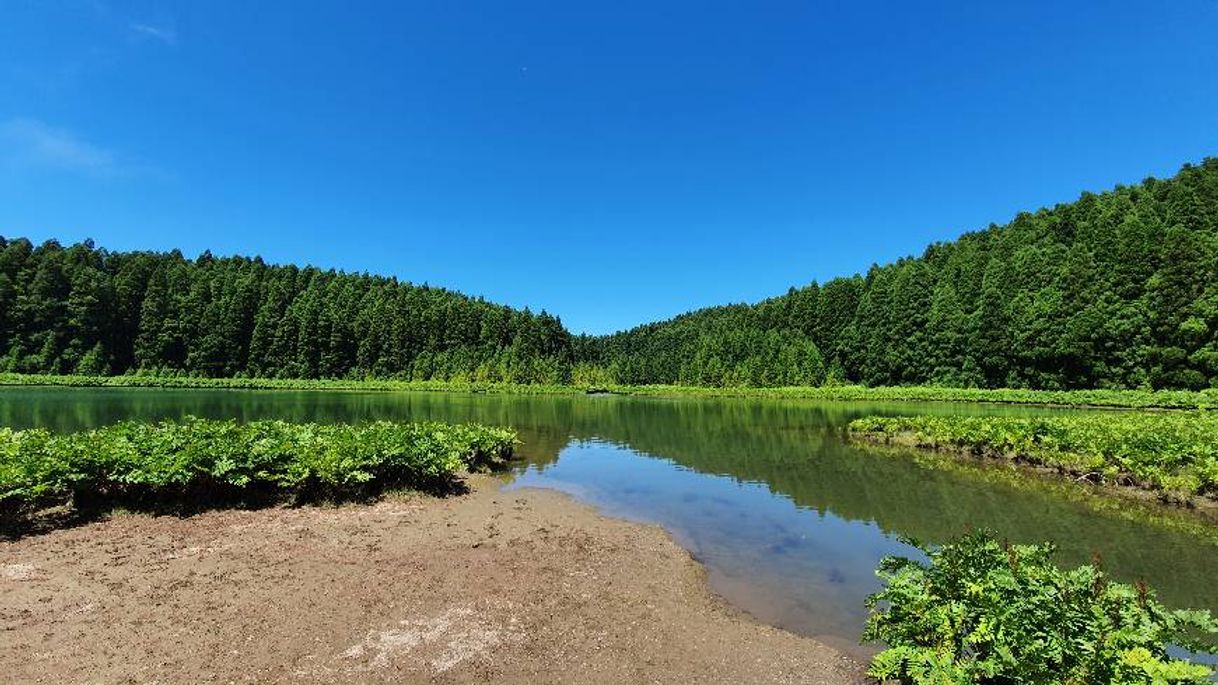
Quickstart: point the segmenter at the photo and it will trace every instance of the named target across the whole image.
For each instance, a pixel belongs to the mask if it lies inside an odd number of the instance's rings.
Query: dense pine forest
[[[1013,221],[928,247],[922,256],[870,268],[869,273],[806,286],[757,304],[714,307],[587,342],[586,356],[603,365],[613,379],[623,383],[737,384],[758,385],[843,381],[877,385],[927,384],[1054,389],[1117,387],[1196,388],[1218,386],[1218,159],[1206,159],[1200,166],[1186,165],[1172,180],[1150,180],[1101,194],[1085,193],[1075,202],[1016,216]]]
[[[86,242],[65,248],[53,241],[34,247],[27,239],[0,240],[0,344],[4,353],[1,370],[30,373],[120,374],[129,372],[174,373],[216,377],[239,376],[304,378],[381,377],[556,383],[569,381],[571,337],[556,317],[499,306],[439,288],[413,285],[389,278],[289,266],[271,266],[256,258],[216,258],[206,253],[191,261],[178,252],[110,252]]]
[[[1194,389],[1218,385],[1218,158],[1186,166],[1172,180],[1152,180],[1045,209],[928,248],[922,256],[871,268],[868,273],[806,286],[757,304],[709,308],[605,337],[572,336],[555,316],[500,306],[446,290],[375,276],[266,264],[259,258],[201,256],[190,260],[178,252],[111,252],[87,242],[66,247],[52,241],[35,246],[23,238],[0,240],[0,372],[118,374],[133,372],[223,377],[440,379],[490,382],[779,386],[844,382],[1056,389],[1141,387]]]

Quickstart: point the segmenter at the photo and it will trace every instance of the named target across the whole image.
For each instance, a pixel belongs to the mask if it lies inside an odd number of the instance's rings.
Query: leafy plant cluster
[[[0,386],[108,387],[117,388],[181,388],[231,390],[275,390],[379,392],[430,391],[459,391],[481,393],[524,394],[576,394],[584,392],[589,388],[570,385],[464,381],[456,380],[409,380],[372,378],[360,379],[327,379],[240,377],[205,377],[174,373],[139,373],[122,375],[102,376],[0,373]]]
[[[713,387],[649,385],[641,386],[623,386],[609,385],[607,389],[624,394],[670,396],[742,397],[836,401],[883,402],[947,402],[1086,407],[1184,409],[1218,409],[1218,388],[1198,391],[1127,389],[1055,390],[960,388],[933,386],[886,386],[834,385],[815,387],[782,387],[764,388],[742,387],[720,388]]]
[[[920,546],[930,560],[926,563],[901,557],[885,557],[876,573],[887,585],[866,601],[871,611],[863,640],[883,642],[887,647],[871,660],[871,676],[917,684],[1019,683],[1029,684],[1088,683],[1140,684],[1209,683],[1210,668],[1168,655],[1169,644],[1203,652],[1215,649],[1218,624],[1206,610],[1168,610],[1156,600],[1154,592],[1142,582],[1132,586],[1111,581],[1098,563],[1062,571],[1053,562],[1053,545],[1010,545],[996,540],[992,533],[977,530],[938,548]]]
[[[0,511],[16,512],[63,504],[73,505],[130,499],[155,501],[232,496],[247,492],[280,495],[350,495],[394,484],[423,486],[439,484],[460,470],[493,467],[510,457],[516,438],[511,430],[468,424],[374,422],[360,425],[259,421],[243,423],[189,418],[158,423],[126,422],[80,433],[57,434],[41,429],[22,430],[0,429]]]
[[[975,416],[866,417],[852,421],[848,428],[851,434],[872,440],[908,442],[920,448],[962,450],[975,454],[1023,460],[1113,482],[1193,495],[1218,496],[1218,415],[1203,412],[1138,413],[1116,412],[1029,418]]]
[[[852,386],[730,387],[652,385],[630,386],[611,384],[524,384],[457,381],[410,381],[372,378],[362,379],[211,378],[176,374],[135,374],[116,376],[92,376],[0,373],[0,386],[132,387],[175,388],[357,391],[450,391],[507,394],[577,394],[594,391],[628,395],[678,397],[730,397],[835,401],[912,402],[957,402],[1088,407],[1187,409],[1218,409],[1218,388],[1199,391],[1175,390],[1127,390],[1115,389],[1055,391],[1020,389],[952,388],[932,386],[903,386],[881,387]]]

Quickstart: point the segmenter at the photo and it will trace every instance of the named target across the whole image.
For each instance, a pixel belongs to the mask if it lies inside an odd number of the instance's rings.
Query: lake
[[[1007,469],[962,466],[948,459],[914,460],[911,453],[852,445],[843,439],[844,424],[866,414],[950,413],[1031,415],[1068,410],[990,405],[834,403],[792,400],[639,398],[615,396],[525,396],[436,393],[30,388],[0,388],[0,426],[73,431],[129,419],[199,417],[357,423],[373,419],[472,421],[515,427],[523,442],[504,488],[545,487],[563,491],[612,515],[663,526],[706,567],[712,588],[733,604],[768,623],[817,638],[861,656],[868,652],[856,644],[866,615],[862,600],[880,587],[872,571],[886,554],[917,555],[903,537],[938,543],[973,527],[990,527],[1013,542],[1056,541],[1062,564],[1078,565],[1100,556],[1105,567],[1123,579],[1145,578],[1168,604],[1218,610],[1218,536],[1177,514],[1160,515],[1156,509],[1089,496],[1082,487],[1013,476]]]

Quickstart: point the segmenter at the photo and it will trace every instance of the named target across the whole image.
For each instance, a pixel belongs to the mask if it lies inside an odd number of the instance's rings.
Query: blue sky
[[[808,282],[859,271],[1028,209],[1076,198],[1079,192],[1173,173],[1182,163],[1218,153],[1218,2],[756,2],[685,1],[514,2],[159,2],[0,0],[0,234],[70,242],[91,236],[104,247],[261,254],[269,260],[390,274],[557,314],[574,331],[607,332],[706,305],[756,300]]]

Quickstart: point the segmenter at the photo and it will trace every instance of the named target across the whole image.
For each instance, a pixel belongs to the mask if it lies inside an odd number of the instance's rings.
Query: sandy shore
[[[472,478],[472,494],[448,498],[398,497],[373,505],[212,512],[185,519],[128,514],[82,527],[0,543],[0,665],[6,683],[158,683],[609,682],[862,683],[861,666],[821,643],[756,623],[709,593],[702,569],[660,529],[606,518],[558,493],[535,490],[500,492],[495,478]]]

